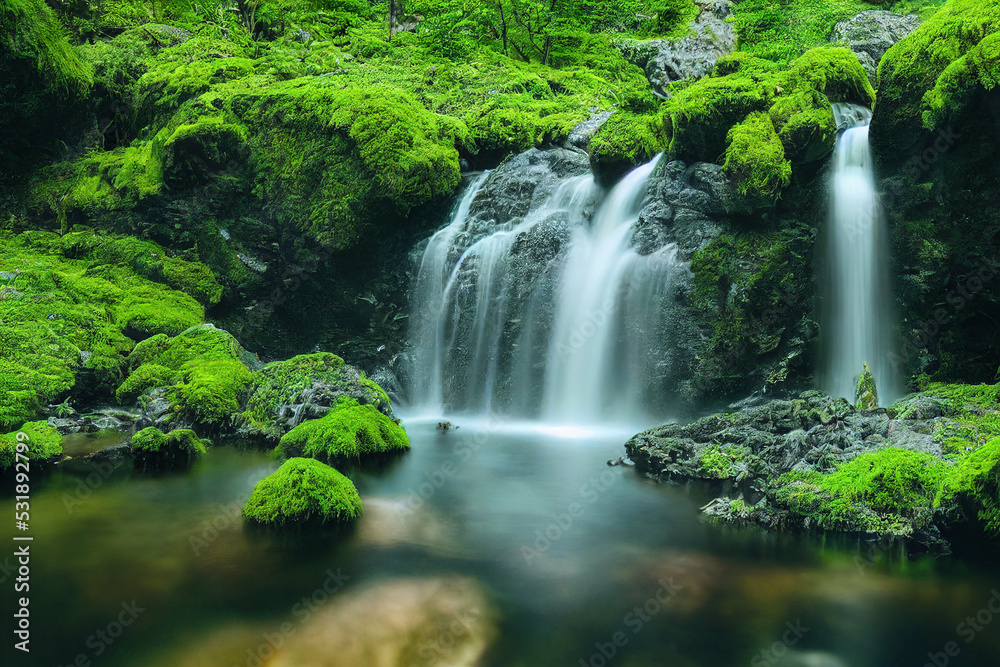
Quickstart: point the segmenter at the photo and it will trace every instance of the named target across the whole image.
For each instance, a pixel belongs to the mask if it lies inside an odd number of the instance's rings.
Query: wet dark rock
[[[678,160],[662,165],[650,180],[646,200],[640,213],[633,240],[641,254],[648,254],[668,243],[676,243],[683,259],[689,259],[694,252],[703,247],[722,230],[720,222],[753,214],[762,203],[751,197],[741,195],[734,181],[722,173],[721,165],[706,163],[687,164]]]
[[[627,455],[641,472],[654,479],[676,483],[699,481],[710,484],[719,497],[701,508],[705,517],[728,523],[755,523],[771,529],[810,528],[811,520],[783,503],[781,493],[788,483],[780,481],[781,475],[791,472],[831,474],[839,465],[890,448],[906,450],[944,460],[941,434],[955,428],[956,422],[945,416],[945,401],[924,396],[910,396],[896,403],[891,409],[857,410],[845,400],[812,390],[791,398],[764,400],[756,396],[737,405],[736,411],[708,416],[690,423],[671,423],[637,434],[625,444]],[[945,502],[930,518],[930,509],[918,508],[886,532],[933,552],[946,552],[949,548],[940,531],[948,522],[949,508]],[[843,531],[872,532],[871,525],[884,525],[883,517],[859,501],[854,503],[855,519],[844,519]]]
[[[533,148],[509,159],[492,172],[476,197],[470,208],[467,245],[493,231],[496,225],[509,222],[515,218],[522,218],[555,190],[565,178],[590,173],[590,162],[586,153],[577,149],[555,148],[543,150]]]

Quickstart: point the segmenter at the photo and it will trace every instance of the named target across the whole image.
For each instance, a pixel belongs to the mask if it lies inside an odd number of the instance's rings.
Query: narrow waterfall
[[[869,143],[870,111],[854,105],[834,104],[834,112],[838,127],[846,127],[836,143],[830,193],[831,199],[827,243],[827,265],[824,283],[821,346],[822,350],[821,385],[828,393],[854,401],[857,379],[865,362],[869,364],[876,382],[881,405],[888,405],[899,396],[897,375],[891,362],[892,344],[892,298],[886,232],[879,207]]]
[[[631,246],[648,179],[656,167],[656,160],[632,172],[605,196],[590,174],[563,177],[544,195],[535,194],[526,213],[498,223],[492,200],[508,189],[495,173],[483,173],[472,181],[454,209],[450,222],[426,242],[414,282],[409,337],[413,348],[407,383],[411,406],[428,414],[483,413],[493,410],[516,417],[566,423],[638,419],[666,406],[653,406],[670,354],[664,349],[662,325],[671,283],[687,266],[678,260],[673,245],[643,257]]]
[[[640,256],[631,245],[632,235],[646,191],[646,184],[660,157],[631,172],[610,193],[598,211],[592,225],[575,227],[561,277],[546,370],[542,417],[552,421],[586,421],[604,413],[638,418],[634,392],[615,393],[630,382],[639,383],[648,376],[646,369],[658,364],[654,336],[662,310],[658,303],[666,289],[677,255],[673,247],[654,255]]]

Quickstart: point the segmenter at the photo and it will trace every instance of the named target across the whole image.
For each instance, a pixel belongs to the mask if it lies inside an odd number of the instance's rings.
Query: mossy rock
[[[951,0],[908,36],[891,47],[880,62],[878,70],[879,86],[877,103],[871,126],[871,145],[879,159],[889,164],[895,164],[912,154],[915,146],[930,135],[928,131],[946,124],[967,105],[975,92],[991,89],[998,83],[998,40],[994,35],[1000,30],[1000,6],[992,0]]]
[[[947,472],[947,465],[941,460],[928,454],[892,447],[871,453],[867,453],[839,466],[835,472],[825,475],[816,472],[800,473],[787,473],[780,478],[783,486],[776,495],[778,503],[795,513],[812,519],[818,526],[827,529],[900,535],[910,535],[916,530],[931,524],[933,506]]]
[[[36,417],[47,403],[62,401],[69,392],[77,390],[78,379],[85,380],[78,389],[92,395],[110,395],[121,382],[124,361],[135,343],[126,333],[139,337],[162,332],[177,333],[203,321],[204,309],[193,297],[140,275],[129,262],[120,263],[111,256],[94,256],[79,237],[75,246],[50,232],[26,232],[15,236],[0,233],[0,388],[6,397],[0,408],[0,428],[8,428]]]
[[[636,166],[649,161],[665,148],[668,143],[664,134],[663,118],[654,115],[644,116],[622,111],[618,111],[610,116],[601,126],[589,143],[589,153],[592,169],[598,181],[606,185],[611,185]]]
[[[285,462],[274,472],[257,483],[243,510],[243,516],[249,521],[267,526],[277,526],[317,522],[341,524],[351,522],[362,514],[362,504],[356,488],[350,480],[333,468],[319,461],[308,458],[291,458]]]
[[[179,468],[188,466],[207,452],[206,446],[191,429],[176,429],[166,433],[155,427],[148,427],[133,434],[131,441],[131,447],[136,467],[147,468]]]
[[[855,404],[858,410],[870,410],[878,407],[878,396],[876,383],[869,366],[867,362],[863,362],[863,368],[857,384],[855,396]]]
[[[1000,437],[997,437],[973,452],[952,470],[942,487],[935,501],[935,506],[946,506],[956,504],[963,509],[968,519],[981,525],[985,533],[993,540],[1000,540]]]
[[[738,177],[743,193],[762,193],[772,198],[789,183],[794,167],[821,159],[831,152],[836,135],[831,106],[832,102],[850,102],[870,107],[874,100],[874,91],[856,55],[843,47],[812,48],[781,69],[774,63],[739,51],[720,59],[711,75],[679,89],[664,105],[663,111],[667,124],[666,133],[670,138],[668,157],[693,161],[718,162],[725,160],[728,174]]]
[[[154,336],[136,345],[128,360],[133,370],[115,392],[127,399],[137,392],[163,386],[160,382],[174,380],[165,396],[170,400],[172,412],[189,421],[217,428],[234,423],[241,411],[242,401],[254,375],[246,363],[253,363],[254,357],[244,350],[232,335],[209,324],[189,328],[173,338],[163,335]]]
[[[297,419],[314,411],[324,413],[344,395],[363,405],[370,405],[392,419],[393,415],[388,396],[378,384],[366,378],[362,372],[348,365],[336,354],[321,352],[296,356],[287,360],[273,362],[263,367],[255,374],[243,417],[244,427],[262,432],[268,437],[279,438],[297,423]]]
[[[17,460],[17,443],[24,441],[27,445],[27,451],[22,453],[32,462],[45,462],[59,455],[63,452],[61,435],[45,421],[36,421],[23,424],[20,428],[14,431],[0,435],[0,470],[12,468]],[[21,431],[27,435],[27,440],[18,440],[18,435]]]
[[[183,189],[205,184],[213,173],[232,167],[246,155],[246,129],[238,125],[223,122],[219,117],[201,117],[195,123],[179,125],[166,140],[162,149],[163,177],[166,185],[175,189]]]
[[[303,422],[281,437],[276,453],[282,458],[305,456],[333,464],[340,464],[408,450],[410,446],[408,435],[396,422],[369,405],[361,405],[352,399],[343,398],[325,417]]]

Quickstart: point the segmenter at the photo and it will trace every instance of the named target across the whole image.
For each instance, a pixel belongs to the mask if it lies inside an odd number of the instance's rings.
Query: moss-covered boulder
[[[977,98],[981,98],[1000,81],[997,33],[1000,29],[1000,5],[990,0],[951,0],[911,34],[891,47],[885,54],[878,68],[879,84],[876,111],[871,124],[871,143],[877,159],[895,166],[913,154],[919,143],[933,137],[932,132],[944,127]]]
[[[62,436],[44,421],[36,421],[23,424],[20,428],[14,431],[0,435],[0,470],[12,468],[17,460],[18,443],[25,443],[26,451],[20,452],[32,462],[43,462],[62,454]]]
[[[739,524],[752,523],[771,529],[821,529],[904,538],[912,547],[946,554],[954,539],[980,546],[1000,538],[1000,385],[931,385],[924,392],[903,398],[887,410],[854,409],[846,402],[811,390],[790,401],[774,400],[726,414],[713,415],[689,424],[669,424],[635,435],[625,447],[639,469],[659,479],[700,480],[720,496],[705,508],[706,515],[714,520]]]
[[[123,399],[147,393],[159,387],[165,388],[161,395],[167,404],[158,406],[155,415],[149,416],[156,425],[172,424],[176,419],[217,429],[233,425],[242,410],[242,401],[254,375],[247,364],[256,364],[255,357],[244,350],[232,335],[209,324],[190,328],[173,337],[160,334],[139,342],[128,358],[131,371],[115,392]],[[144,405],[149,408],[151,403],[148,399]]]
[[[191,429],[175,429],[166,433],[155,427],[147,427],[134,434],[131,439],[131,448],[137,468],[176,468],[188,466],[207,452],[206,446]]]
[[[611,185],[636,165],[647,162],[666,147],[667,139],[664,134],[663,120],[659,116],[651,115],[644,116],[620,111],[611,115],[599,128],[589,143],[589,153],[592,169],[598,181],[606,185]]]
[[[268,526],[314,522],[342,524],[352,521],[362,514],[362,504],[354,484],[346,477],[330,466],[310,458],[291,458],[280,466],[278,470],[258,482],[244,506],[243,515],[248,521]]]
[[[410,446],[408,435],[394,420],[379,412],[372,405],[361,405],[349,398],[342,398],[326,416],[301,423],[282,437],[276,451],[282,459],[303,456],[334,464],[357,461],[408,450]]]
[[[891,447],[865,454],[839,466],[830,475],[813,472],[790,472],[781,478],[782,489],[777,492],[777,502],[799,516],[808,518],[820,528],[897,535],[912,535],[914,531],[928,527],[932,520],[934,503],[946,473],[946,465],[941,459],[929,454],[898,448]]]
[[[154,334],[176,334],[204,320],[204,308],[194,297],[156,281],[168,282],[165,277],[115,253],[101,254],[102,242],[88,250],[50,232],[27,232],[17,235],[0,233],[0,388],[6,397],[0,405],[0,427],[7,427],[36,417],[48,403],[59,402],[71,391],[81,391],[88,399],[112,395],[113,389],[121,383],[124,360],[134,346],[133,339]],[[213,284],[204,266],[180,260],[180,273]],[[128,239],[117,239],[110,246],[128,245]]]
[[[856,55],[845,48],[821,47],[809,50],[784,67],[744,52],[737,52],[720,59],[711,75],[680,89],[664,106],[666,133],[670,138],[668,156],[693,161],[718,162],[724,157],[728,174],[739,176],[744,192],[761,193],[772,203],[778,192],[788,184],[794,166],[822,159],[832,150],[836,134],[831,102],[850,102],[871,107],[874,91]]]
[[[279,438],[304,420],[322,417],[343,397],[348,397],[362,405],[370,405],[389,418],[394,417],[388,396],[378,384],[365,377],[364,373],[346,363],[338,356],[331,353],[321,352],[296,356],[288,360],[272,362],[255,373],[243,418],[243,430],[249,434],[259,433],[269,438]]]

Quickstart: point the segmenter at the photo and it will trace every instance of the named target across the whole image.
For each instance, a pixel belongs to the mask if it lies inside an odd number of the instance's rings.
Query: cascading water
[[[408,384],[411,406],[429,414],[502,412],[513,416],[565,423],[588,423],[647,419],[656,408],[657,385],[671,356],[662,346],[664,313],[671,299],[670,286],[686,268],[671,245],[649,255],[640,255],[631,244],[649,177],[657,165],[655,160],[631,173],[598,204],[603,193],[590,174],[562,177],[544,194],[535,193],[526,213],[499,224],[488,199],[508,188],[497,173],[482,173],[469,186],[454,211],[449,224],[431,236],[422,255],[413,290],[410,338],[413,348]]]
[[[898,383],[892,363],[892,303],[886,235],[879,208],[868,136],[871,113],[866,109],[854,105],[834,104],[834,111],[838,127],[846,127],[836,143],[831,189],[831,208],[827,238],[827,273],[823,290],[822,346],[823,358],[821,385],[828,393],[854,401],[857,379],[865,362],[869,364],[878,387],[880,402],[886,405],[899,396]]]

